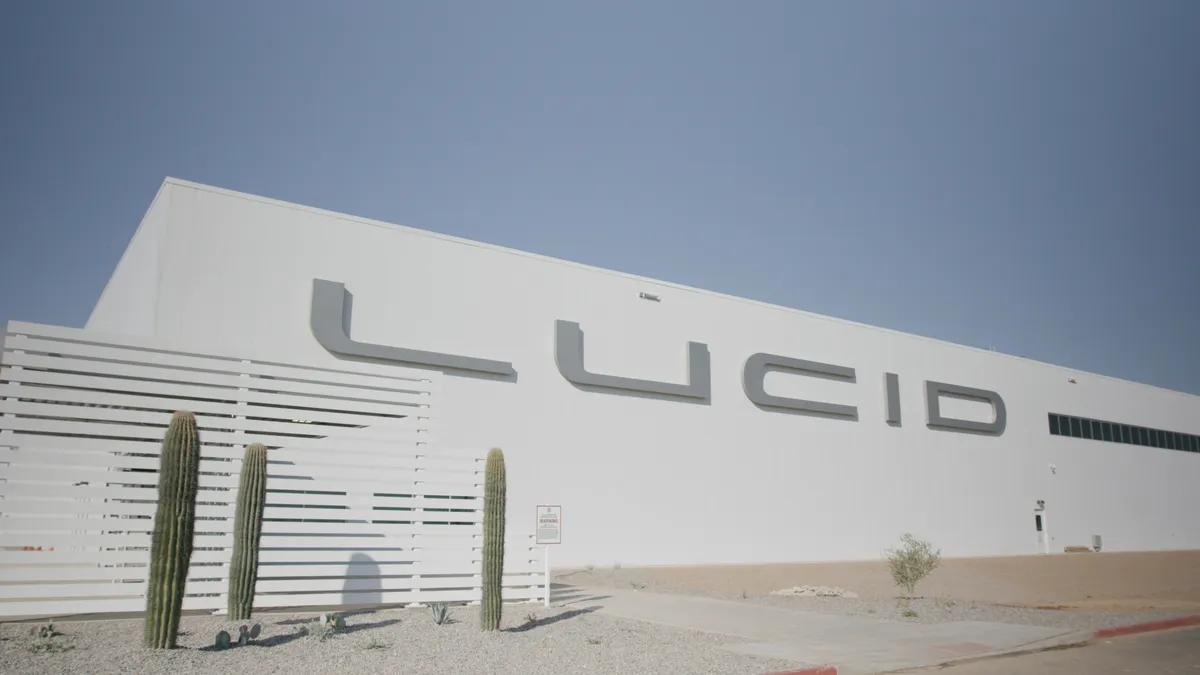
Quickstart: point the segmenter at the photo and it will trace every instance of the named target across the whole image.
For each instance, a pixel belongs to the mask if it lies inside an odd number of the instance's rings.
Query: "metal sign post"
[[[536,516],[536,544],[544,547],[544,565],[545,589],[544,606],[550,607],[551,581],[549,554],[550,546],[561,544],[562,536],[562,505],[538,505]]]

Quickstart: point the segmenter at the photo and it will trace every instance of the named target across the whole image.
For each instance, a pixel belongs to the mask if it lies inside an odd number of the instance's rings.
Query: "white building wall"
[[[99,332],[120,332],[128,335],[149,336],[154,333],[158,293],[159,247],[163,240],[162,232],[168,220],[171,196],[176,188],[170,183],[165,183],[156,195],[138,227],[85,325],[86,329]]]
[[[155,334],[184,346],[230,349],[270,346],[279,360],[329,366],[339,360],[316,343],[308,323],[313,278],[342,282],[353,296],[353,340],[513,362],[516,383],[448,373],[441,441],[451,447],[504,447],[509,465],[509,518],[532,527],[536,503],[563,504],[564,542],[554,553],[555,564],[650,564],[875,559],[906,530],[930,539],[950,556],[1037,553],[1033,505],[1045,499],[1053,550],[1091,543],[1091,534],[1103,534],[1105,550],[1200,548],[1200,454],[1049,436],[1046,413],[1055,411],[1200,435],[1200,398],[1006,356],[468,242],[190,184],[168,183],[172,206],[163,247]],[[707,343],[712,357],[712,397],[709,405],[580,390],[562,378],[554,362],[554,323],[559,318],[582,324],[587,368],[593,372],[683,382],[687,340]],[[772,373],[765,385],[771,394],[821,399],[859,406],[858,422],[764,411],[746,399],[740,379],[744,361],[757,351],[855,367],[856,386]],[[925,379],[996,390],[1008,404],[1008,428],[1000,438],[927,429],[923,389]],[[898,429],[885,424],[884,372],[900,376],[903,422]],[[987,408],[953,407],[944,409],[985,420]],[[659,294],[661,303],[638,299],[639,291]]]

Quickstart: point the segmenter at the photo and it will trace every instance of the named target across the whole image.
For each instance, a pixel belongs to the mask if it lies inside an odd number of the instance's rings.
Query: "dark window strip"
[[[1048,421],[1050,434],[1099,441],[1200,453],[1200,436],[1183,433],[1137,426],[1053,413],[1049,413]]]

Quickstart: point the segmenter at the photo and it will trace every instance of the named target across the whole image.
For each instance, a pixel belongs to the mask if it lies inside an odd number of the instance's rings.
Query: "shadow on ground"
[[[365,630],[393,625],[400,622],[400,619],[394,618],[369,623],[353,624],[347,624],[343,632],[349,634]]]
[[[606,599],[612,597],[607,595],[596,595],[590,594],[586,589],[568,584],[557,584],[551,583],[551,603],[575,604]]]
[[[301,638],[306,634],[304,630],[298,630],[291,633],[273,636],[259,640],[254,640],[250,642],[244,647],[237,646],[236,643],[225,650],[218,649],[215,644],[200,648],[195,651],[202,652],[213,652],[252,647],[275,647],[290,643]]]
[[[381,611],[392,609],[402,609],[405,605],[391,605],[389,606],[377,606],[340,611],[336,609],[330,609],[318,611],[312,616],[308,617],[287,619],[274,622],[274,625],[282,626],[315,623],[319,620],[320,614],[335,613],[348,620],[355,616],[371,614]]]
[[[527,623],[517,627],[505,629],[502,632],[515,633],[525,632],[546,626],[583,615],[591,613],[601,608],[598,605],[589,607],[572,610],[550,617]]]

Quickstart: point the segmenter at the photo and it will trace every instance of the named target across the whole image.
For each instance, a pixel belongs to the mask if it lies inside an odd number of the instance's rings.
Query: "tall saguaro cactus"
[[[494,448],[488,454],[485,467],[484,522],[481,622],[482,630],[493,631],[499,628],[502,611],[502,595],[501,591],[503,570],[506,496],[506,477],[503,453],[500,449]]]
[[[234,545],[230,570],[228,600],[228,619],[233,620],[248,620],[252,613],[258,566],[260,542],[266,490],[267,449],[262,443],[254,443],[247,447],[244,454],[239,481],[234,527]]]
[[[200,455],[199,433],[194,415],[184,410],[173,414],[163,440],[160,456],[158,499],[151,545],[151,561],[144,632],[144,640],[147,647],[159,649],[175,648],[193,542]]]

